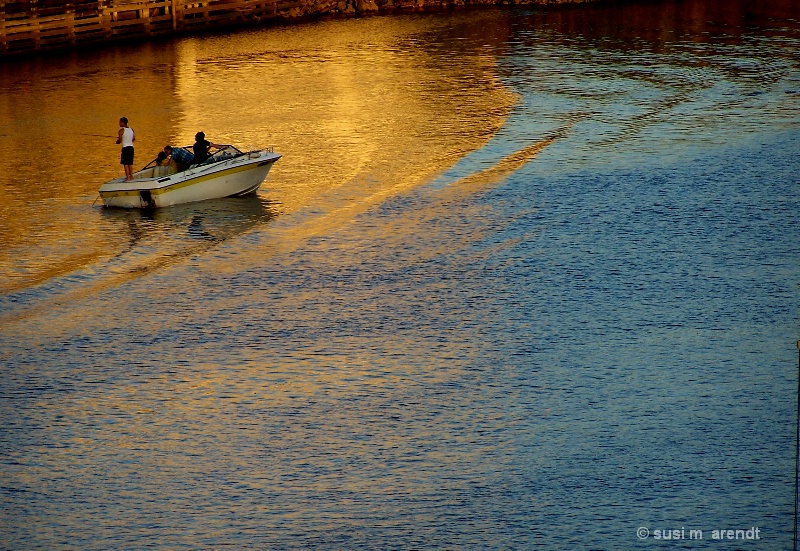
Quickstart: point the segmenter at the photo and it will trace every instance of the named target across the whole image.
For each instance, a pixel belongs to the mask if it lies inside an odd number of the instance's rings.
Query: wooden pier
[[[0,0],[0,58],[80,45],[125,40],[145,39],[151,36],[188,33],[226,26],[320,16],[352,15],[371,12],[389,12],[409,10],[439,9],[468,6],[505,4],[541,5],[592,2],[603,0],[71,0]]]
[[[197,31],[215,27],[280,18],[298,16],[300,2],[296,0],[78,0],[71,1],[53,0],[34,0],[16,1],[0,0],[0,57],[61,48],[96,42],[103,42]]]

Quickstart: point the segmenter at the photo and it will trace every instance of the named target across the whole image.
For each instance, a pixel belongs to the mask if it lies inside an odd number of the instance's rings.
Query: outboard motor
[[[152,197],[151,190],[142,189],[144,190],[140,190],[140,197],[142,201],[144,208],[155,208],[155,203]]]

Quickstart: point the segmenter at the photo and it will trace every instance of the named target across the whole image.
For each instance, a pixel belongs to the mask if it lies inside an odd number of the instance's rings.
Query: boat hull
[[[272,166],[282,155],[268,151],[260,151],[207,165],[202,165],[168,176],[148,178],[139,178],[129,181],[120,178],[104,183],[99,190],[100,196],[105,207],[136,208],[155,208],[210,199],[245,195],[255,193],[266,177]]]

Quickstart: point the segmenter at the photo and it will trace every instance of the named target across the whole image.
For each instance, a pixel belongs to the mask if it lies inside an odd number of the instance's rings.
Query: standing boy
[[[125,181],[132,181],[132,167],[134,159],[134,149],[133,144],[135,140],[135,135],[133,129],[128,126],[128,119],[125,117],[120,117],[119,124],[120,127],[116,143],[122,145],[121,156],[121,162],[125,171]]]

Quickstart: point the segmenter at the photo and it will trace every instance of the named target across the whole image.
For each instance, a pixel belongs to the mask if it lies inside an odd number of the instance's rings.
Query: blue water
[[[177,209],[157,216],[92,210],[84,193],[74,193],[74,206],[53,207],[65,228],[77,217],[118,251],[24,285],[14,271],[1,306],[0,467],[2,547],[10,549],[787,549],[792,539],[797,382],[800,180],[800,29],[796,7],[744,15],[712,1],[526,11],[489,10],[338,21],[208,38],[207,49],[225,49],[225,64],[198,65],[213,85],[265,62],[299,87],[313,68],[341,87],[330,135],[351,147],[351,156],[314,164],[327,153],[310,151],[326,121],[286,107],[275,140],[299,150],[281,160],[256,199]],[[368,95],[390,78],[382,74],[349,82],[335,68],[385,55],[413,90],[416,77],[441,103],[442,121],[410,104],[391,116],[347,125],[354,91]],[[253,48],[271,32],[283,32],[327,61],[303,53],[289,61],[264,61]],[[56,254],[23,236],[18,263],[32,274],[37,266],[28,256]],[[347,47],[312,48],[324,33],[347,35]],[[742,530],[739,541],[715,541],[713,530]],[[396,137],[405,115],[414,140],[410,146]],[[432,152],[424,164],[408,152],[421,142]],[[483,95],[497,101],[497,113],[479,114]],[[457,108],[447,111],[462,84],[469,83]],[[500,113],[502,122],[491,133],[488,120]],[[387,145],[369,150],[365,135]],[[657,539],[675,529],[677,542]]]

